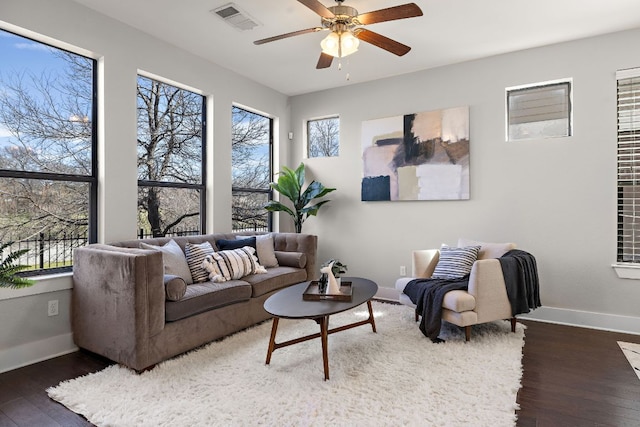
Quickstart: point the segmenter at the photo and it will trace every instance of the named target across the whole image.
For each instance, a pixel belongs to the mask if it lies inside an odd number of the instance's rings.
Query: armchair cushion
[[[446,279],[453,279],[463,277],[471,272],[473,264],[477,259],[480,246],[453,247],[443,246],[440,250],[439,260],[432,275],[433,278]]]
[[[478,254],[478,260],[499,258],[503,255],[510,250],[515,249],[516,245],[513,243],[492,243],[482,242],[463,238],[458,239],[458,246],[462,247],[465,246],[481,246],[480,250]]]

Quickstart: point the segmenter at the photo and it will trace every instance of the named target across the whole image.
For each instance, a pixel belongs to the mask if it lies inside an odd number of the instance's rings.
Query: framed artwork
[[[361,201],[443,200],[469,200],[469,108],[466,106],[364,121],[362,125],[362,147],[363,175],[361,187]]]

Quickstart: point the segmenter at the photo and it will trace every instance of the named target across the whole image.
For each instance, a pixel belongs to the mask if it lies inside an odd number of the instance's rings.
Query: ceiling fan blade
[[[366,29],[356,29],[353,34],[360,40],[367,42],[392,53],[399,56],[403,56],[411,50],[410,47],[374,32]]]
[[[375,23],[420,16],[424,15],[419,6],[414,3],[406,4],[370,12],[361,14],[357,16],[357,20],[363,25],[367,25]]]
[[[330,67],[332,63],[333,57],[332,55],[321,53],[321,54],[316,67],[318,69],[322,69]]]
[[[325,28],[319,27],[313,27],[315,28],[310,28],[296,31],[279,35],[255,41],[254,42],[255,45],[259,45],[270,42],[291,37],[319,31],[325,30]]]
[[[298,1],[312,10],[319,15],[324,18],[330,18],[328,19],[335,18],[335,14],[326,7],[317,0],[298,0]]]

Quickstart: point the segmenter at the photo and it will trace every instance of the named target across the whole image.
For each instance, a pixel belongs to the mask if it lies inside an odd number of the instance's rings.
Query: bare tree
[[[309,157],[327,157],[338,156],[339,152],[339,118],[335,117],[326,119],[312,120],[308,121],[308,153]]]
[[[164,236],[180,224],[187,224],[186,220],[200,215],[200,206],[198,200],[193,198],[193,190],[185,189],[169,191],[165,188],[152,184],[162,182],[198,184],[202,183],[202,111],[203,99],[201,95],[161,82],[139,76],[137,90],[138,96],[138,178],[142,181],[146,181],[139,192],[138,206],[146,222],[154,236]],[[170,201],[181,200],[176,204]],[[170,197],[164,193],[172,193]]]

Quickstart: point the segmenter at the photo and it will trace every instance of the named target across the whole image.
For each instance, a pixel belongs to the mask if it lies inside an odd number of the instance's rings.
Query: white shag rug
[[[64,382],[47,390],[50,397],[99,426],[342,426],[515,426],[516,397],[522,373],[522,348],[524,344],[524,326],[518,323],[515,335],[507,321],[474,326],[471,341],[465,344],[463,330],[445,323],[442,335],[448,342],[436,345],[420,333],[412,309],[404,306],[373,302],[377,334],[367,325],[328,335],[330,380],[324,382],[320,340],[316,339],[275,350],[269,366],[265,364],[271,321],[259,325],[158,365],[153,370],[140,374],[116,365],[95,373]],[[310,320],[293,320],[281,319],[276,342],[319,331],[318,325]],[[330,328],[364,319],[367,315],[366,304],[330,318]]]

